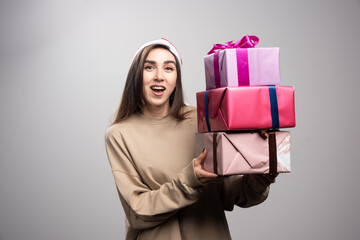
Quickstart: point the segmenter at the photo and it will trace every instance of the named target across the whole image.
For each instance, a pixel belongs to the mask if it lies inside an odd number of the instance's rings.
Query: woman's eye
[[[145,69],[149,70],[153,69],[153,66],[147,65],[149,66],[145,66]]]
[[[175,70],[171,67],[166,67],[165,70],[170,71],[172,71]]]

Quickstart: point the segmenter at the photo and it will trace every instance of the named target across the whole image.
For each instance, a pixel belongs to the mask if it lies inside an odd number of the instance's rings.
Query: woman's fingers
[[[218,180],[218,175],[214,173],[206,171],[200,168],[196,169],[195,168],[196,174],[198,178],[202,183],[206,183],[207,184]]]
[[[198,158],[200,162],[198,163],[202,164],[203,163],[205,159],[207,154],[207,150],[205,148],[202,153],[198,156]]]
[[[279,174],[269,173],[271,174],[267,174],[261,175],[270,183],[275,183],[276,178],[278,175]]]
[[[253,175],[254,178],[259,182],[264,185],[269,185],[276,182],[275,181],[275,180],[278,175],[279,174],[261,174],[259,175]]]
[[[199,157],[195,159],[194,164],[195,167],[200,167],[201,169],[201,166],[203,163],[206,157],[207,152],[205,148],[204,151],[198,156]]]
[[[217,180],[218,175],[214,173],[206,171],[202,169],[202,165],[206,157],[207,151],[205,148],[204,150],[194,161],[194,167],[197,178],[203,183],[209,183],[215,181],[213,180]]]
[[[203,170],[204,169],[199,169],[197,173],[200,178],[217,178],[218,176],[217,174]]]

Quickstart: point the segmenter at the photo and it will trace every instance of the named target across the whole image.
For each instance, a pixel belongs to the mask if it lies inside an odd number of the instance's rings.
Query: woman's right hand
[[[218,181],[219,179],[217,174],[203,170],[202,167],[202,165],[206,157],[207,151],[205,148],[204,151],[195,159],[194,160],[194,166],[195,172],[197,177],[202,183],[207,184]]]

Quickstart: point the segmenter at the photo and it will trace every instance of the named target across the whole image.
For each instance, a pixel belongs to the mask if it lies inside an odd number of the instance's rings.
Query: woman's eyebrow
[[[163,64],[171,64],[171,63],[175,65],[176,65],[175,61],[171,60],[167,60],[163,62],[165,63]],[[154,64],[156,64],[156,61],[152,60],[145,60],[145,63]]]
[[[175,61],[171,60],[166,60],[168,61],[164,61],[164,64],[168,64],[173,63],[175,65],[176,65]]]
[[[145,63],[156,64],[156,61],[150,60],[145,60]]]

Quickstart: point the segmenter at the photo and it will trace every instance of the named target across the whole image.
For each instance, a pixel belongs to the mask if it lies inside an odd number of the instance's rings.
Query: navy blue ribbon
[[[274,86],[269,86],[269,92],[270,98],[271,110],[272,124],[272,128],[279,128],[279,118],[278,105],[277,100],[276,87]]]
[[[208,103],[208,91],[205,91],[204,97],[205,109],[205,114],[207,127],[209,132],[211,132],[210,124],[209,119]]]

